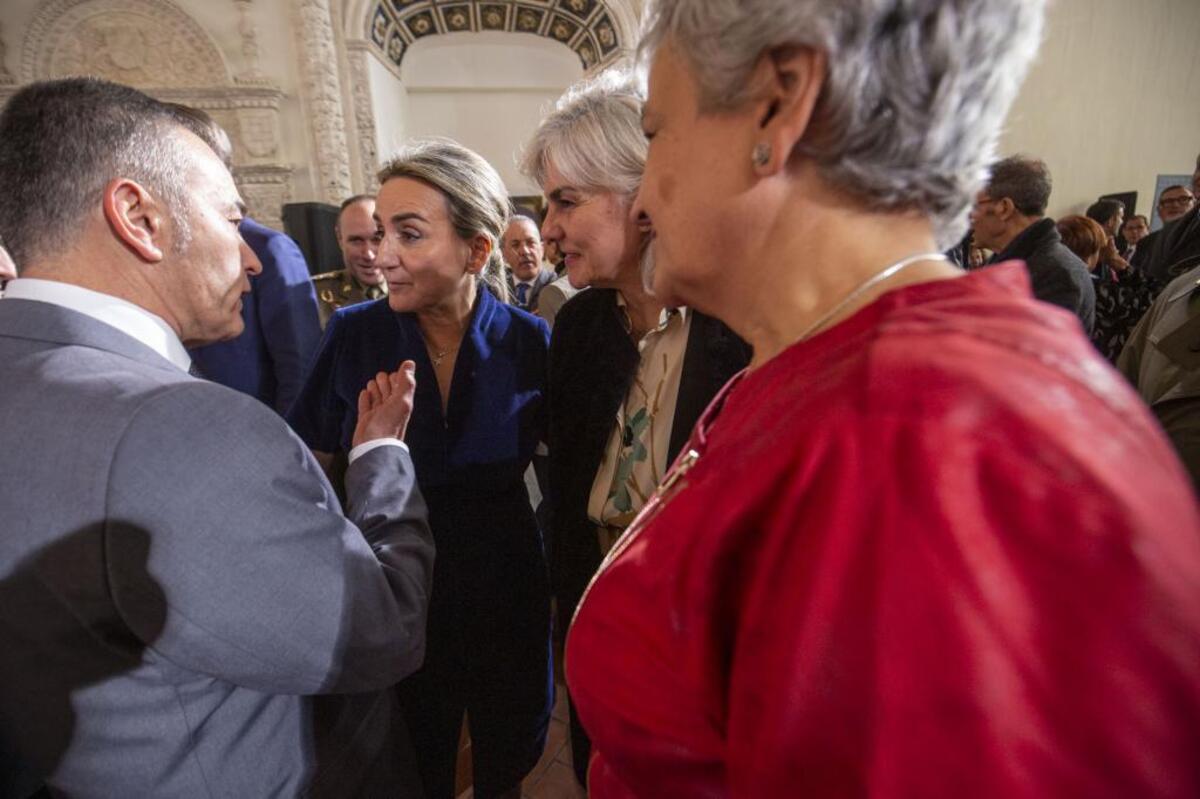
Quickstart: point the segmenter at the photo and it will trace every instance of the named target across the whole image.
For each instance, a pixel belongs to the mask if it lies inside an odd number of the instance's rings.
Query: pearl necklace
[[[905,268],[915,263],[923,261],[934,261],[949,262],[949,258],[942,253],[933,252],[915,254],[902,259],[880,270],[858,285],[846,296],[801,333],[796,340],[804,340],[817,332],[840,312],[869,289],[893,276]]]

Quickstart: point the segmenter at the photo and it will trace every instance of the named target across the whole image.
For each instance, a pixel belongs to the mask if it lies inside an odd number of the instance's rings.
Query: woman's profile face
[[[449,303],[469,291],[469,285],[479,268],[473,264],[471,245],[460,238],[451,224],[447,200],[440,191],[421,181],[400,176],[386,181],[380,189],[376,204],[376,214],[384,233],[376,263],[382,268],[389,287],[388,305],[397,312],[421,311]]]
[[[570,284],[577,289],[591,286],[605,288],[624,284],[637,270],[640,235],[629,215],[629,200],[615,193],[587,189],[569,184],[551,161],[547,170],[543,190],[547,198],[547,213],[542,228],[543,239],[558,250],[564,262]]]
[[[632,213],[646,216],[654,236],[654,293],[667,302],[714,309],[716,299],[724,292],[722,282],[739,279],[736,268],[744,259],[744,235],[765,223],[766,210],[749,196],[754,186],[751,154],[756,143],[753,115],[750,109],[700,114],[698,91],[687,64],[668,40],[656,51],[650,73],[648,97],[643,116],[643,130],[650,142],[643,181]]]

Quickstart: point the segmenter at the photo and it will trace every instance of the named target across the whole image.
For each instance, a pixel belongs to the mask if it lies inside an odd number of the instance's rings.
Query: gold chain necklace
[[[878,271],[857,286],[846,296],[832,307],[799,335],[797,340],[804,340],[817,332],[855,299],[859,297],[869,289],[894,275],[910,265],[923,261],[936,261],[947,262],[951,259],[942,253],[936,252],[927,252],[912,255],[902,259]]]
[[[429,352],[430,359],[434,367],[438,367],[445,359],[448,355],[459,349],[459,345],[455,345],[437,352]]]

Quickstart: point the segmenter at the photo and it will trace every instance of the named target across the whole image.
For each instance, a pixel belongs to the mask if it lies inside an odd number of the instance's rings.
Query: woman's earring
[[[769,162],[771,158],[771,147],[769,143],[764,142],[760,142],[753,147],[752,156],[752,162],[755,167],[760,168],[765,167]]]

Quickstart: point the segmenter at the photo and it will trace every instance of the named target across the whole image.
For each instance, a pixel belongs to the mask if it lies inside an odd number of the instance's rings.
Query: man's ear
[[[165,213],[160,203],[140,184],[132,180],[123,178],[114,180],[105,186],[102,199],[104,215],[114,234],[126,247],[148,263],[161,262],[166,251],[164,224]]]
[[[827,76],[827,59],[823,52],[806,47],[783,46],[762,54],[751,81],[760,88],[755,103],[757,128],[755,150],[749,156],[756,172],[761,176],[776,174],[786,168],[789,156],[811,126],[813,112]]]
[[[1012,199],[1008,197],[1004,197],[996,202],[996,214],[1002,221],[1007,221],[1013,217],[1017,211],[1015,204]]]
[[[474,236],[470,243],[470,251],[467,266],[467,271],[472,274],[478,274],[482,271],[488,260],[493,250],[493,243],[488,237],[481,234]]]

